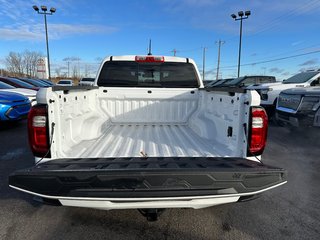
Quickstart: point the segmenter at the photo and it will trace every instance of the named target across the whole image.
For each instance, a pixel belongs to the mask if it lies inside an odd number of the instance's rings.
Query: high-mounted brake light
[[[47,120],[47,106],[45,105],[36,105],[31,108],[31,109],[28,115],[28,124],[29,142],[31,149],[35,156],[40,157],[44,157],[47,152],[48,152],[49,148],[49,144]]]
[[[162,56],[163,57],[155,56],[136,56],[135,59],[136,62],[145,62],[149,63],[150,61],[150,63],[155,62],[164,62],[164,57]]]
[[[268,117],[264,109],[260,107],[253,107],[251,110],[251,127],[249,137],[250,148],[249,149],[249,155],[260,155],[263,153],[266,143],[267,136],[268,122]]]

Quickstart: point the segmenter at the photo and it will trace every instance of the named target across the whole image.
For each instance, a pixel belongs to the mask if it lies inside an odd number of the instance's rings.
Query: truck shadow
[[[23,121],[0,121],[0,132],[9,131],[14,128],[22,127],[21,126],[22,124],[23,126],[25,121],[21,120]]]

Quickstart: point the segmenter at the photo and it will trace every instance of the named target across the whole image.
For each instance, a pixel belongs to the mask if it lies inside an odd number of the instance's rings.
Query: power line
[[[277,28],[278,24],[289,18],[290,18],[296,14],[300,15],[302,13],[307,13],[319,7],[320,6],[319,1],[320,0],[312,0],[302,6],[300,5],[297,7],[280,16],[270,20],[267,22],[259,26],[259,30],[255,32],[251,33],[248,33],[247,38],[255,36],[267,31]],[[234,40],[238,37],[236,36],[228,38],[227,37],[226,41],[232,41]]]
[[[290,51],[283,52],[279,54],[275,55],[269,56],[269,58],[277,58],[281,56],[289,54],[298,52],[308,50],[312,50],[312,48],[319,47],[320,45],[320,44],[316,44],[314,45],[310,45],[312,46],[305,47]],[[260,57],[260,59],[256,59],[256,61],[264,61],[265,58],[261,59]]]
[[[284,60],[292,58],[294,58],[298,57],[312,54],[316,53],[320,53],[320,50],[315,50],[317,51],[313,51],[306,53],[298,54],[285,57],[273,59],[262,61],[250,63],[243,64],[240,66],[245,66],[256,65],[266,63],[278,61]],[[239,66],[236,65],[232,65],[234,66],[230,66],[220,67],[225,69],[228,68],[235,68]]]
[[[319,5],[319,1],[318,0],[314,0],[307,3],[302,6],[300,5],[296,8],[293,9],[285,14],[282,15],[268,22],[261,26],[260,27],[258,31],[254,33],[249,35],[250,36],[256,35],[275,28],[278,24],[291,17],[297,14],[306,13],[311,11],[314,10],[317,5]]]

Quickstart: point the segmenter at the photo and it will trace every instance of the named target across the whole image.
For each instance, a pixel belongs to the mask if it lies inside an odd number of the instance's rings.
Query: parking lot
[[[305,130],[297,129],[293,130],[274,126],[269,127],[268,145],[263,157],[264,163],[281,167],[288,169],[288,184],[270,191],[253,201],[219,206],[200,210],[186,209],[172,209],[165,211],[157,222],[148,222],[135,210],[102,211],[91,209],[72,208],[43,205],[33,200],[31,196],[8,188],[8,175],[15,170],[32,166],[33,158],[27,143],[26,120],[13,124],[0,125],[0,137],[1,141],[0,156],[0,202],[0,239],[320,239],[320,174],[320,141],[320,133],[319,129],[310,128]]]

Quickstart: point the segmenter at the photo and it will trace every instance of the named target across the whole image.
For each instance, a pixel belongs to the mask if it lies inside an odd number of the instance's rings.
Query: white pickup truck
[[[266,141],[268,120],[265,112],[259,105],[261,101],[257,92],[236,88],[204,88],[198,71],[194,61],[188,58],[149,56],[112,56],[105,59],[102,63],[95,80],[95,86],[77,86],[73,87],[57,86],[40,90],[37,96],[38,104],[32,108],[28,120],[29,138],[31,147],[36,159],[35,167],[17,171],[9,177],[9,185],[13,188],[42,198],[44,202],[56,203],[61,205],[105,209],[139,209],[150,220],[155,220],[164,208],[202,208],[222,204],[246,200],[256,195],[286,183],[286,170],[265,165],[260,160]]]
[[[287,79],[282,82],[269,83],[251,86],[247,88],[249,89],[256,90],[259,94],[261,98],[261,106],[265,108],[270,116],[273,116],[276,108],[277,100],[281,91],[293,88],[297,88],[315,86],[319,83],[320,75],[320,70],[310,70],[303,72],[299,73]]]

